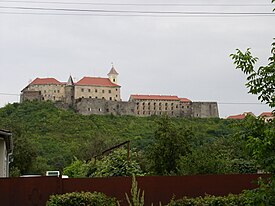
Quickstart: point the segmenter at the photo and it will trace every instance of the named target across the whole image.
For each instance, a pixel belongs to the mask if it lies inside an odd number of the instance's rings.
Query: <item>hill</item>
[[[94,115],[86,116],[78,114],[73,111],[69,111],[56,108],[52,102],[26,102],[20,103],[9,104],[0,109],[0,128],[11,130],[13,133],[15,147],[14,150],[14,161],[12,164],[13,169],[22,174],[33,173],[39,173],[43,174],[46,170],[61,170],[72,162],[75,157],[81,160],[87,160],[98,154],[108,148],[127,140],[131,140],[131,147],[138,151],[145,151],[154,141],[154,135],[157,128],[157,122],[161,117],[156,116],[146,117],[122,116],[102,116]],[[231,137],[239,129],[236,125],[236,121],[232,121],[215,118],[205,119],[195,118],[191,119],[181,118],[171,118],[171,120],[178,128],[183,127],[191,128],[194,134],[191,143],[194,148],[204,145],[216,142],[218,139]]]

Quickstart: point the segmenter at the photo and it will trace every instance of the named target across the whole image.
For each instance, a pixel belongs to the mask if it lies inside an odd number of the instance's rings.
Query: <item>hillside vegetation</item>
[[[236,141],[235,134],[241,131],[239,122],[220,119],[216,118],[204,119],[194,118],[190,119],[182,118],[171,118],[154,116],[150,117],[118,116],[101,116],[95,115],[85,116],[78,114],[73,111],[68,111],[56,108],[51,102],[26,102],[20,103],[9,104],[0,109],[0,128],[13,131],[14,145],[14,160],[12,165],[12,175],[27,174],[44,174],[48,170],[62,170],[76,160],[82,161],[91,159],[105,150],[117,144],[130,140],[132,152],[136,154],[135,159],[141,167],[144,173],[149,174],[194,174],[217,173],[251,172],[251,167],[254,171],[253,161],[243,152],[244,146],[241,140]],[[162,151],[177,140],[173,140],[173,136],[186,137],[184,140],[180,139],[175,144],[179,149],[179,154],[172,170],[165,169],[161,172],[155,167],[158,163],[153,161],[162,161],[155,158],[157,154],[156,143],[163,140],[157,138],[163,136],[164,132],[169,142],[162,144]],[[169,153],[166,160],[172,160]],[[169,123],[172,127],[166,128]],[[179,134],[175,131],[184,131]],[[180,151],[183,147],[185,152]]]

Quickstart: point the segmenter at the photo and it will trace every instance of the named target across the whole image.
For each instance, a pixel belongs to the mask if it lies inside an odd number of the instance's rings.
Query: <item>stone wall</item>
[[[110,114],[117,115],[134,115],[135,103],[131,102],[115,101],[110,101],[102,99],[81,98],[81,99],[76,100],[75,107],[76,111],[81,114],[86,115],[96,114],[101,115],[106,115]]]
[[[25,100],[32,101],[36,100],[41,101],[42,99],[41,91],[24,91],[20,96],[20,102],[27,101]]]
[[[198,117],[202,118],[213,117],[219,117],[218,107],[217,102],[192,102],[191,106],[192,108],[192,117]]]
[[[159,111],[148,113],[148,101],[146,106],[144,103],[145,110],[142,110],[147,112],[143,113],[140,113],[140,109],[136,109],[138,108],[137,102],[110,101],[102,99],[81,98],[81,99],[76,100],[75,106],[76,112],[85,115],[97,114],[98,115],[111,115],[109,114],[118,115],[125,115],[142,116],[146,116],[167,114],[168,116],[185,117],[195,117],[204,118],[215,117],[219,117],[218,108],[217,102],[199,102],[181,103],[176,110],[172,113],[171,109],[161,112]],[[144,105],[140,102],[139,102],[139,107]],[[154,104],[151,102],[150,106],[152,107]]]

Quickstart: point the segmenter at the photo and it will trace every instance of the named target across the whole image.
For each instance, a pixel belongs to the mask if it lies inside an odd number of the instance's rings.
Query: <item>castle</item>
[[[61,82],[53,78],[36,78],[21,91],[21,101],[31,100],[40,100],[38,101],[49,100],[55,102],[57,106],[65,108],[71,107],[75,109],[78,113],[86,115],[95,114],[100,114],[104,115],[108,114],[119,115],[125,115],[146,116],[167,114],[168,116],[177,117],[219,117],[217,102],[194,102],[186,98],[179,98],[178,96],[162,95],[131,95],[128,101],[121,101],[120,89],[121,87],[118,83],[118,73],[114,67],[112,66],[107,78],[95,77],[84,77],[75,83],[70,75],[68,82]]]

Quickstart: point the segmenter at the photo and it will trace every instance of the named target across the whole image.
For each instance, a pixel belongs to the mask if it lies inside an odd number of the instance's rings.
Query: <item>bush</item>
[[[117,202],[115,198],[113,198],[109,197],[102,193],[96,192],[90,193],[92,192],[71,192],[73,193],[69,193],[58,195],[52,195],[47,203],[47,206],[116,206]]]
[[[230,195],[224,197],[220,196],[212,196],[208,195],[204,197],[190,198],[184,197],[181,199],[177,200],[173,200],[166,206],[250,206],[250,205],[243,194],[239,195],[228,194]]]

